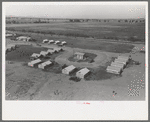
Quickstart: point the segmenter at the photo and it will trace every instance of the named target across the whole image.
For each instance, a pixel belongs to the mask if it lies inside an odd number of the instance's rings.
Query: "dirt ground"
[[[8,83],[10,88],[6,88],[6,100],[13,100],[11,99],[20,100],[144,100],[145,94],[145,90],[144,85],[143,83],[143,88],[141,83],[136,83],[137,81],[135,83],[135,84],[139,84],[141,88],[139,96],[133,96],[137,94],[138,93],[134,92],[129,97],[129,92],[130,87],[132,87],[132,81],[136,75],[136,73],[140,72],[144,73],[140,67],[135,67],[129,68],[124,70],[122,78],[105,80],[95,81],[86,81],[82,80],[79,82],[74,82],[69,80],[69,76],[67,76],[61,73],[57,74],[50,72],[43,72],[43,71],[39,69],[31,68],[24,66],[23,67],[21,63],[15,63],[13,64],[6,64],[6,84]],[[22,84],[20,83],[24,81],[29,81]],[[145,79],[141,79],[144,80],[141,82],[145,83]],[[16,90],[20,87],[20,91]],[[132,91],[133,90],[138,88],[132,88]],[[16,91],[19,93],[15,93]],[[115,91],[115,93],[112,92]]]
[[[91,81],[92,80],[87,81],[83,79],[79,82],[70,81],[69,79],[70,77],[61,73],[45,72],[40,69],[36,68],[32,68],[24,65],[24,62],[20,62],[12,61],[13,62],[6,61],[6,100],[109,100],[121,100],[119,101],[126,100],[144,100],[145,98],[145,54],[143,53],[137,53],[132,55],[132,59],[140,62],[140,65],[134,65],[130,67],[124,69],[123,74],[122,72],[122,77],[103,80]],[[104,56],[100,54],[105,54],[103,59],[101,58],[100,57],[101,61],[96,64],[96,67],[100,62],[103,66],[106,62],[108,57],[115,56],[119,54],[108,52],[100,52],[102,53],[97,52],[97,54]],[[63,57],[68,56],[68,53],[65,53],[60,56],[56,57],[56,61],[60,63],[58,60]],[[65,49],[70,50],[70,47],[65,47]],[[78,48],[77,48],[74,48],[74,50],[82,50]],[[95,50],[87,50],[91,52],[91,51],[96,52]],[[86,49],[82,49],[85,53]],[[98,61],[100,60],[98,59],[94,59]]]

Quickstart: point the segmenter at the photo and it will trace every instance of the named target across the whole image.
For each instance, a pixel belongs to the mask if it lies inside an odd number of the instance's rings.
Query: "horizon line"
[[[6,15],[6,17],[18,17],[22,18],[20,17],[27,18],[37,18],[50,19],[95,19],[93,20],[100,19],[115,19],[113,20],[118,19],[146,19],[144,18],[56,18],[42,17],[43,16],[39,17],[27,16],[20,16],[10,15]]]

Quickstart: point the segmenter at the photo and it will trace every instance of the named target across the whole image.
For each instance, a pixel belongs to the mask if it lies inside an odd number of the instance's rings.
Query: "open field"
[[[131,41],[144,41],[145,37],[145,24],[143,23],[131,23],[133,24],[127,23],[112,23],[114,22],[107,23],[91,22],[85,23],[87,22],[83,23],[56,22],[57,23],[51,22],[53,23],[43,24],[7,24],[6,26],[6,30],[17,31],[35,33],[39,33],[53,35],[61,35],[69,37],[81,37],[99,39],[116,39],[114,40],[122,39]],[[135,36],[135,40],[134,39]]]

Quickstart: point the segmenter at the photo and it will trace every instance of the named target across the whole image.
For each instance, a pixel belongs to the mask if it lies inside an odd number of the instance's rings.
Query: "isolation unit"
[[[112,66],[121,68],[123,70],[125,66],[123,63],[112,62],[111,65]]]
[[[39,65],[38,64],[42,62],[40,59],[35,59],[37,60],[34,60],[28,63],[28,66],[34,67]]]
[[[82,69],[76,73],[76,76],[79,78],[85,78],[90,72],[90,70],[86,68],[84,68]]]
[[[69,74],[75,70],[77,68],[72,65],[71,65],[67,67],[62,70],[62,73],[65,74]]]
[[[40,57],[42,55],[35,53],[33,53],[30,57],[30,59],[36,59]]]
[[[49,49],[47,50],[47,54],[51,54],[55,53],[55,50]]]
[[[44,69],[52,65],[52,62],[51,61],[48,61],[44,62],[38,65],[38,68]]]
[[[63,45],[64,45],[68,42],[64,41],[60,43],[62,44]]]
[[[13,33],[6,32],[6,37],[17,36],[15,35],[17,34]]]
[[[55,52],[59,52],[63,50],[62,48],[56,47],[53,49]]]
[[[55,41],[54,45],[55,44],[59,44],[61,42],[59,41]]]
[[[50,43],[54,43],[56,41],[52,40],[50,40],[48,41],[49,45]]]
[[[107,72],[115,74],[121,74],[122,70],[120,67],[110,66],[108,66],[106,70]]]
[[[10,33],[6,33],[6,37],[10,37],[14,35]]]
[[[118,59],[122,59],[127,61],[128,63],[129,61],[129,59],[131,58],[123,56],[118,56]]]
[[[127,61],[126,59],[115,59],[114,62],[119,63],[123,63],[126,67]]]
[[[49,53],[45,51],[41,51],[40,54],[41,55],[44,57]]]
[[[48,39],[44,39],[42,43],[46,43],[50,41]]]
[[[21,37],[17,37],[16,40],[21,41],[27,41],[27,42],[31,40],[31,37],[23,36],[19,36]]]

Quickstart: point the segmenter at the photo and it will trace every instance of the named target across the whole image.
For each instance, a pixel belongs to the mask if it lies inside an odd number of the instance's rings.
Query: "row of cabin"
[[[24,41],[28,42],[32,40],[32,38],[27,36],[19,36],[21,37],[17,37],[16,40],[17,41]]]
[[[32,59],[36,59],[42,57],[40,56],[45,57],[50,54],[51,54],[51,55],[56,52],[57,53],[61,51],[62,50],[64,49],[60,48],[56,47],[57,48],[49,49],[46,51],[41,51],[40,54],[34,53],[32,54],[30,58]]]
[[[108,66],[106,70],[108,71],[106,72],[117,74],[121,74],[121,73],[126,66],[130,59],[130,56],[128,55],[120,55],[117,57],[118,58],[113,61],[115,62],[112,62],[110,66]]]
[[[41,69],[44,69],[52,65],[53,63],[51,61],[41,62],[43,61],[39,59],[35,59],[37,60],[34,60],[28,63],[28,66],[33,67],[37,67]],[[81,78],[85,78],[90,72],[90,70],[86,68],[84,68],[82,69],[77,72],[76,73],[76,77]],[[71,73],[75,71],[76,67],[75,67],[72,65],[71,65],[67,67],[63,69],[62,68],[62,73],[65,74],[69,75]]]
[[[37,60],[34,60],[28,63],[28,66],[33,67],[37,67],[41,69],[44,69],[52,65],[52,62],[51,61],[41,62],[43,61],[39,59],[35,59]]]
[[[49,44],[53,43],[54,44],[64,45],[68,42],[64,41],[60,42],[59,40],[56,41],[52,40],[44,39],[42,43],[48,43]]]
[[[85,78],[85,76],[87,76],[89,74],[90,70],[86,68],[84,68],[82,69],[77,72],[76,73],[76,77],[81,78]],[[62,70],[62,73],[65,74],[69,75],[71,73],[75,71],[76,67],[75,67],[72,65],[71,65],[67,67]]]

